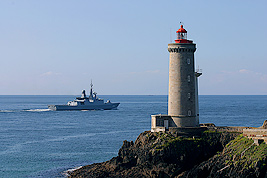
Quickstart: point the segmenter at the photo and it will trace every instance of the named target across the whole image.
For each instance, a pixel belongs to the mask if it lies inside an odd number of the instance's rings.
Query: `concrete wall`
[[[243,129],[247,128],[251,128],[249,127],[245,127],[239,126],[241,127],[237,126],[236,127],[234,126],[217,126],[215,127],[208,127],[210,131],[211,130],[212,130],[220,132],[238,132],[242,133],[243,131]]]
[[[267,129],[257,129],[253,128],[255,129],[243,129],[243,136],[248,136],[246,137],[251,138],[253,139],[255,144],[259,145],[260,143],[260,141],[265,141],[263,142],[267,143]]]
[[[253,137],[267,137],[267,129],[243,129],[243,134],[244,136]]]
[[[160,115],[151,115],[151,131],[153,132],[162,131],[166,131],[171,127],[177,127],[174,122],[172,118],[170,118],[172,117],[168,115],[164,115],[158,114]]]
[[[170,129],[168,128],[176,128],[179,127],[180,129],[182,125],[184,127],[182,128],[188,127],[192,127],[193,124],[193,127],[197,127],[199,126],[198,121],[197,119],[196,121],[196,117],[178,117],[174,116],[164,115],[158,114],[160,115],[151,115],[151,131],[153,132],[162,131],[166,131]]]

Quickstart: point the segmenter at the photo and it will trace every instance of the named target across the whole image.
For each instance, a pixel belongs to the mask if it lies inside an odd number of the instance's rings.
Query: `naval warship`
[[[104,100],[97,97],[96,94],[98,93],[93,92],[93,86],[92,81],[90,87],[91,85],[90,94],[88,98],[86,95],[86,94],[85,90],[82,90],[82,94],[81,97],[75,97],[77,98],[73,101],[69,101],[66,105],[48,105],[48,107],[49,109],[54,111],[71,110],[107,110],[116,109],[120,103],[111,103],[109,99],[105,104],[104,101]]]

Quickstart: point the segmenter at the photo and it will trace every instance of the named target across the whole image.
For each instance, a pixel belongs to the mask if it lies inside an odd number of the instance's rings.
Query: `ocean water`
[[[75,98],[75,96],[0,96],[0,178],[27,177],[66,177],[65,171],[80,166],[108,160],[117,155],[119,149],[122,145],[123,140],[135,140],[140,133],[150,129],[151,124],[150,119],[151,114],[167,114],[167,96],[161,95],[131,96],[133,95],[123,96],[99,96],[104,99],[109,99],[113,102],[119,102],[121,103],[117,110],[95,111],[51,111],[47,109],[47,104],[63,104]],[[264,120],[267,120],[267,96],[206,96],[199,96],[200,112],[200,123],[213,123],[220,126],[253,126],[257,127],[261,126]]]

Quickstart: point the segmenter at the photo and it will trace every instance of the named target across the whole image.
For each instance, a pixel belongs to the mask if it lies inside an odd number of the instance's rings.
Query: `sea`
[[[74,99],[76,96],[68,95],[64,96],[60,95],[43,96],[35,95],[12,96],[10,95],[0,95],[0,178],[15,178],[19,177],[32,178],[42,178],[67,177],[67,170],[74,169],[84,165],[106,161],[116,156],[124,140],[135,141],[139,134],[142,132],[150,130],[151,124],[150,114],[167,114],[167,95],[104,95],[99,97],[114,102],[121,102],[117,110],[70,111],[50,111],[47,106],[49,104],[63,104]],[[267,118],[267,96],[263,95],[199,95],[200,123],[213,123],[218,126],[248,126],[259,127]]]

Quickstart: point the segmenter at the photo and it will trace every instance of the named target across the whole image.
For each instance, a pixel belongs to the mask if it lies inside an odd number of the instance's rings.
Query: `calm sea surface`
[[[97,111],[49,111],[46,104],[64,104],[68,101],[73,100],[76,96],[0,96],[0,177],[6,178],[25,177],[64,177],[64,171],[83,165],[105,161],[117,155],[118,151],[122,144],[123,140],[135,140],[140,133],[150,129],[150,114],[167,114],[167,96],[112,96],[99,96],[102,98],[121,103],[117,110]],[[253,126],[257,127],[261,126],[264,120],[267,120],[267,96],[199,96],[200,110],[200,123],[211,123],[222,126]]]

